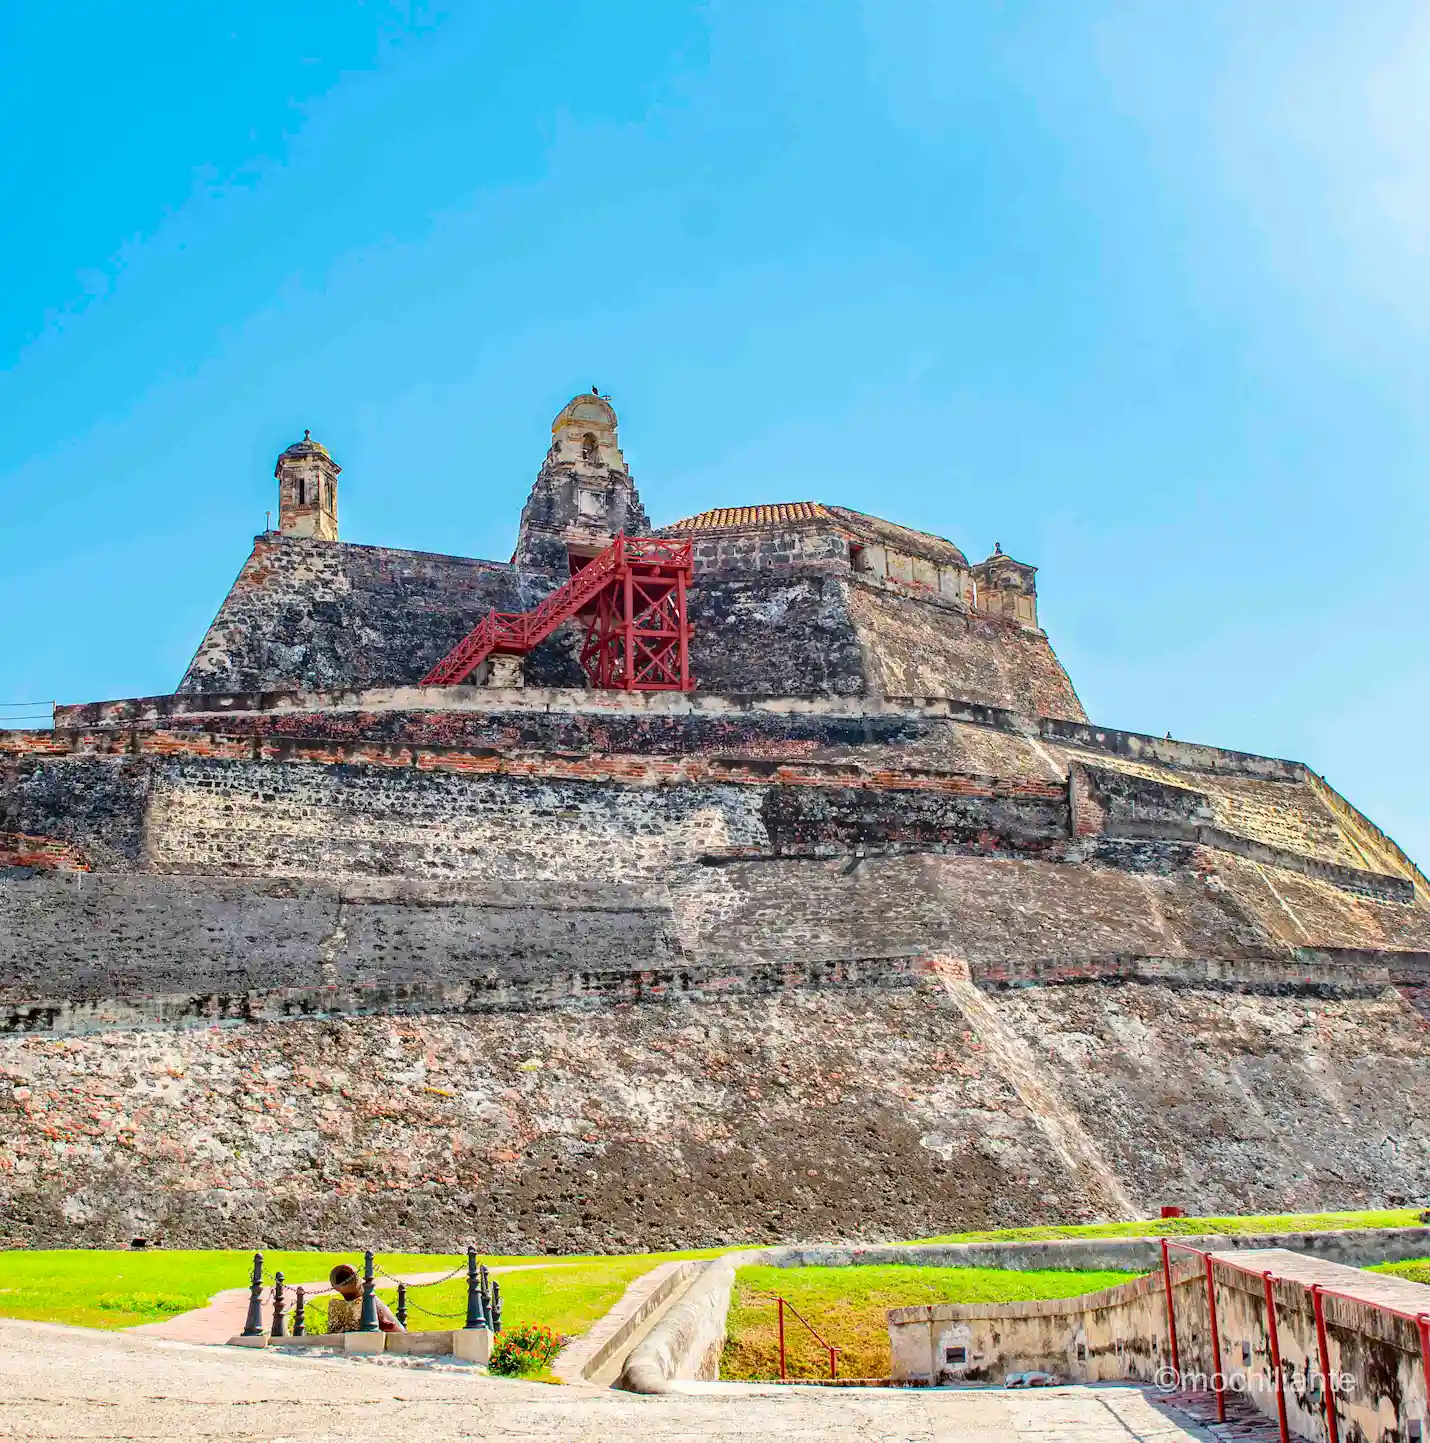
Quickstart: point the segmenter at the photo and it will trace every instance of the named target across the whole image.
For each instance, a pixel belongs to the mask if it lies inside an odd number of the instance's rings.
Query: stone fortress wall
[[[1347,828],[1304,767],[1151,738],[1020,720],[966,704],[621,696],[460,688],[456,692],[164,698],[60,711],[56,733],[9,734],[2,747],[5,829],[53,838],[95,868],[17,867],[0,880],[1,1062],[11,1083],[0,1186],[20,1234],[37,1239],[198,1237],[221,1217],[254,1239],[299,1241],[366,1227],[402,1243],[448,1244],[475,1228],[489,1246],[614,1247],[804,1236],[911,1236],[948,1226],[1141,1210],[1171,1196],[1206,1208],[1314,1206],[1416,1196],[1425,1140],[1413,1103],[1430,1093],[1430,1050],[1415,1003],[1430,973],[1430,915],[1403,864]]]
[[[573,636],[557,633],[523,661],[518,688],[414,684],[487,608],[530,607],[609,532],[645,522],[603,398],[585,397],[561,413],[510,566],[336,541],[337,464],[309,437],[279,458],[281,532],[261,537],[176,694],[57,709],[54,732],[0,732],[0,1195],[7,1231],[28,1241],[231,1240],[579,1250],[807,1237],[909,1237],[960,1226],[1124,1215],[1170,1201],[1203,1210],[1366,1205],[1420,1195],[1430,1088],[1430,916],[1425,879],[1391,841],[1303,764],[1093,726],[1037,623],[1033,569],[999,553],[973,566],[950,543],[851,511],[805,503],[689,518],[696,553],[694,694],[578,690]]]

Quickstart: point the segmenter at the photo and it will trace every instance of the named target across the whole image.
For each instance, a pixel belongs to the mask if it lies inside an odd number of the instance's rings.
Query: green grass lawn
[[[1111,1287],[1138,1275],[1121,1271],[1018,1271],[972,1268],[930,1268],[906,1266],[864,1266],[831,1268],[752,1267],[738,1270],[728,1325],[728,1339],[721,1362],[721,1379],[765,1379],[778,1377],[778,1330],[776,1297],[784,1296],[830,1344],[842,1349],[838,1364],[841,1377],[888,1377],[891,1365],[886,1317],[888,1308],[947,1302],[1003,1302],[1022,1299],[1066,1297]],[[828,1356],[787,1311],[786,1316],[786,1353],[791,1377],[828,1377]]]
[[[90,1250],[0,1251],[0,1316],[118,1329],[155,1321],[205,1304],[215,1292],[246,1285],[252,1254],[239,1251],[158,1249],[147,1252]],[[506,1323],[539,1322],[572,1336],[584,1330],[617,1299],[628,1282],[649,1268],[673,1257],[712,1256],[731,1249],[716,1248],[698,1252],[578,1258],[528,1257],[487,1257],[488,1267],[541,1263],[540,1271],[502,1276]],[[1419,1217],[1416,1209],[1247,1217],[1190,1218],[1083,1225],[1015,1228],[944,1235],[927,1241],[1003,1241],[1220,1232],[1290,1231],[1415,1225]],[[336,1261],[361,1262],[357,1255],[304,1250],[267,1252],[267,1275],[281,1269],[290,1285],[322,1280]],[[463,1310],[463,1282],[459,1279],[434,1290],[413,1290],[409,1325],[418,1330],[450,1326],[451,1319],[430,1318],[415,1305],[444,1314]],[[442,1271],[460,1264],[461,1257],[444,1254],[382,1254],[377,1261],[389,1273]],[[836,1269],[847,1282],[851,1270]]]
[[[585,1332],[614,1305],[630,1282],[661,1263],[676,1258],[715,1256],[721,1249],[693,1252],[542,1260],[549,1266],[499,1275],[503,1305],[503,1327],[509,1330],[526,1323],[544,1324],[560,1334],[573,1337]],[[409,1290],[408,1328],[412,1331],[430,1331],[461,1326],[466,1306],[465,1277],[431,1288]],[[396,1292],[385,1288],[379,1293],[395,1310]],[[431,1316],[435,1313],[460,1316]]]
[[[93,1250],[21,1251],[0,1252],[0,1315],[113,1330],[153,1322],[206,1304],[215,1292],[247,1285],[253,1254],[235,1251],[159,1250],[142,1252]],[[580,1257],[483,1257],[487,1267],[543,1265],[534,1270],[499,1275],[504,1297],[504,1325],[537,1322],[574,1337],[612,1307],[631,1280],[670,1257],[713,1256],[717,1249],[699,1253]],[[460,1326],[465,1314],[465,1275],[435,1287],[410,1289],[409,1328],[423,1331]],[[325,1280],[331,1267],[343,1260],[361,1268],[361,1255],[304,1251],[265,1252],[265,1279],[282,1270],[289,1286]],[[389,1274],[437,1272],[466,1264],[458,1255],[379,1254],[375,1263]],[[396,1290],[383,1285],[379,1294],[395,1307]],[[415,1306],[437,1313],[461,1313],[456,1319],[432,1317]],[[317,1300],[313,1322],[320,1323],[326,1304]]]
[[[1430,1257],[1375,1265],[1367,1270],[1398,1276],[1413,1282],[1430,1285]]]
[[[1066,1238],[1094,1238],[1315,1231],[1418,1226],[1421,1212],[1416,1208],[1391,1209],[1297,1214],[1186,1217],[1074,1225],[1033,1226],[946,1234],[919,1240],[925,1242],[978,1242],[1033,1241]]]

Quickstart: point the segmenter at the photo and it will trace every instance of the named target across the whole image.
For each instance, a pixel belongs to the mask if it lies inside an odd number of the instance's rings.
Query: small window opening
[[[1252,1361],[1252,1344],[1248,1341],[1243,1341],[1241,1345],[1242,1361],[1243,1366],[1249,1366]]]
[[[851,569],[855,572],[867,572],[872,569],[864,546],[851,544],[849,549],[850,563]]]
[[[582,458],[585,463],[596,464],[599,459],[599,450],[597,440],[593,433],[587,433],[583,436],[582,445]]]
[[[1086,1362],[1087,1358],[1087,1348],[1085,1343],[1080,1342],[1077,1346],[1076,1354],[1078,1362]]]
[[[305,481],[300,477],[297,482],[297,503],[299,506],[306,504],[305,495]]]
[[[968,1359],[967,1348],[963,1346],[947,1347],[945,1353],[945,1360],[948,1365],[965,1365]]]

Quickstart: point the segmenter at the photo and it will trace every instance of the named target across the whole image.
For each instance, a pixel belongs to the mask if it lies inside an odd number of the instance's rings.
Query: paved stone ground
[[[1185,1443],[1211,1436],[1170,1420],[1137,1389],[1110,1386],[1025,1392],[914,1393],[901,1390],[738,1389],[699,1385],[683,1396],[643,1399],[601,1390],[500,1381],[454,1368],[438,1369],[354,1359],[315,1360],[44,1324],[0,1321],[0,1443],[45,1439],[256,1440],[350,1443],[357,1438],[539,1440],[543,1443],[591,1443],[640,1438],[643,1443],[754,1443],[758,1440],[869,1440],[880,1443]]]

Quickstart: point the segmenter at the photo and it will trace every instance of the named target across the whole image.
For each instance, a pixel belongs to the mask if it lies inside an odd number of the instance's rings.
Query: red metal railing
[[[693,569],[693,542],[686,540],[626,536],[622,533],[603,551],[531,611],[519,613],[492,611],[421,679],[423,685],[459,685],[492,653],[525,655],[569,618],[594,612],[582,660],[594,684],[639,689],[688,689],[686,586]],[[629,664],[616,665],[611,658],[614,651],[630,657]]]
[[[1269,1269],[1256,1269],[1219,1255],[1215,1263],[1248,1276],[1262,1279],[1272,1365],[1276,1380],[1278,1421],[1281,1443],[1290,1443],[1273,1284],[1278,1281],[1294,1283],[1309,1295],[1314,1320],[1329,1443],[1339,1443],[1339,1421],[1330,1363],[1329,1342],[1324,1309],[1324,1298],[1337,1297],[1415,1324],[1427,1397],[1430,1401],[1430,1312],[1411,1312],[1322,1285],[1279,1276]],[[1212,1253],[1165,1237],[1160,1240],[1173,1373],[1181,1376],[1169,1250],[1178,1249],[1203,1259],[1207,1292],[1213,1385],[1218,1423],[1225,1422],[1225,1382],[1221,1367],[1220,1341]]]
[[[785,1332],[785,1313],[787,1309],[801,1323],[821,1347],[827,1351],[829,1359],[830,1379],[837,1379],[837,1357],[842,1350],[827,1342],[808,1321],[798,1311],[794,1306],[781,1297],[777,1297],[778,1313],[778,1334],[780,1377],[781,1381],[787,1381],[787,1366]]]

